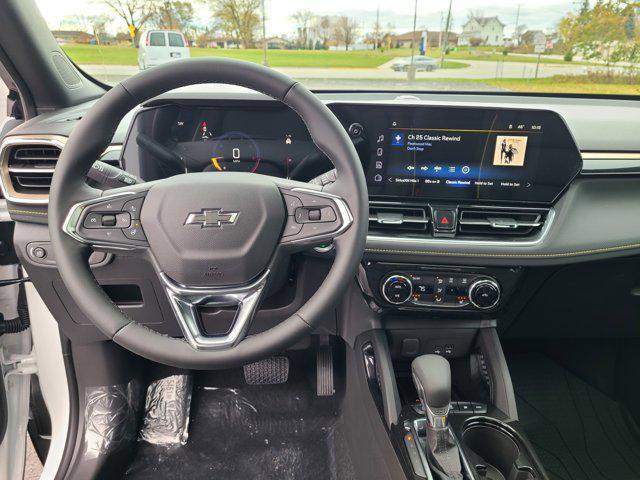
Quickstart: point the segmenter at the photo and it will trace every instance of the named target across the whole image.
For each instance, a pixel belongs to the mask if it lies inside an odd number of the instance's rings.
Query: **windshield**
[[[365,0],[312,2],[303,0],[198,0],[188,1],[132,0],[37,0],[39,6],[56,40],[69,57],[89,75],[112,85],[142,70],[184,58],[205,56],[235,58],[267,65],[297,79],[311,89],[348,90],[472,91],[640,95],[640,2],[615,0],[542,0],[526,3],[497,0],[478,8],[478,2],[467,0],[404,0],[379,4]]]

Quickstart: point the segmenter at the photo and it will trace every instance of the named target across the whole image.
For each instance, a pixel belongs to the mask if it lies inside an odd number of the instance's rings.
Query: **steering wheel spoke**
[[[139,186],[138,188],[115,192],[109,192],[105,195],[80,202],[72,206],[63,225],[64,232],[79,242],[104,250],[125,250],[149,247],[140,219],[140,213],[147,191]]]
[[[331,241],[346,231],[353,222],[353,217],[347,204],[341,196],[308,187],[294,186],[296,187],[280,187],[286,206],[287,218],[280,242],[282,246],[289,246],[295,248],[304,248],[318,245]]]
[[[179,285],[162,273],[160,275],[173,310],[186,340],[195,350],[219,350],[231,348],[238,344],[246,335],[259,305],[269,274],[269,269],[255,281],[247,285],[224,287],[190,287]],[[222,309],[235,308],[235,315],[226,333],[221,335],[208,335],[205,331],[201,320],[200,309],[205,307]]]

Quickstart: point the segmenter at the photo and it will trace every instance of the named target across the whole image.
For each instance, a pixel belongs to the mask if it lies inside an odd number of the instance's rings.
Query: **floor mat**
[[[336,399],[329,397],[318,397],[305,379],[290,378],[287,383],[280,385],[248,385],[237,382],[241,387],[222,386],[225,382],[215,381],[215,387],[202,382],[195,386],[187,446],[167,448],[140,442],[136,458],[125,473],[125,478],[139,480],[157,480],[163,478],[196,480],[203,479],[253,479],[262,480],[325,479],[352,478],[351,465],[337,423]]]
[[[508,363],[515,391],[519,417],[525,431],[552,480],[640,480],[640,441],[621,405],[592,387],[544,355],[535,354],[509,355]]]

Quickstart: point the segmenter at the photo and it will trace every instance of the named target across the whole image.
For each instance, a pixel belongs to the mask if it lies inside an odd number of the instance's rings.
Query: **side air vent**
[[[0,148],[0,178],[2,191],[6,199],[15,203],[44,205],[48,203],[48,196],[54,171],[64,145],[66,141],[66,137],[51,135],[36,136],[32,135],[27,135],[23,137],[5,137]],[[117,145],[110,145],[102,154],[99,159],[111,165],[120,167],[120,159],[121,147]]]
[[[7,162],[7,166],[11,183],[15,192],[23,194],[40,194],[48,192],[56,163],[61,152],[60,148],[54,145],[40,144],[30,144],[28,145],[16,145],[9,147]]]
[[[426,209],[422,207],[404,206],[390,206],[383,204],[379,204],[371,203],[369,209],[369,231],[385,232],[389,233],[394,232],[426,232],[429,220],[426,214]]]
[[[459,207],[458,234],[466,236],[480,236],[491,237],[500,236],[523,237],[533,235],[541,230],[550,211],[543,209],[492,208],[487,209],[472,207]]]

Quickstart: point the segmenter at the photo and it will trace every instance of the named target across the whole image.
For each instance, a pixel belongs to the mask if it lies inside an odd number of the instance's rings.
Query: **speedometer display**
[[[214,140],[214,146],[210,160],[211,164],[206,166],[205,170],[248,172],[256,172],[261,162],[260,150],[255,140],[243,132],[235,131],[226,133]]]

